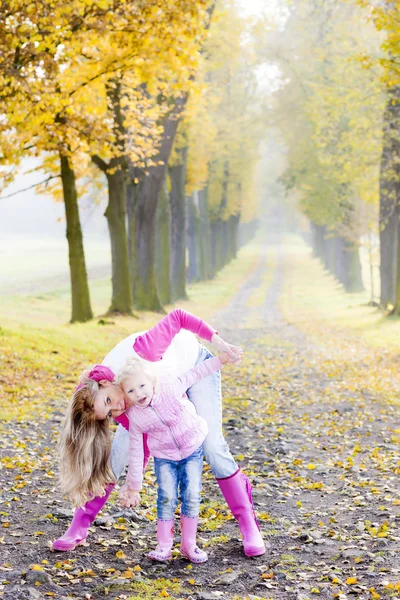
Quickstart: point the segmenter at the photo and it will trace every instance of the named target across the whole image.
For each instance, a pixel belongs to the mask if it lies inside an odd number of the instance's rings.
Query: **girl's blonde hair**
[[[75,390],[69,403],[64,422],[59,445],[59,459],[60,481],[62,492],[70,498],[74,506],[80,506],[87,502],[90,498],[104,495],[107,484],[117,481],[110,466],[111,438],[108,418],[101,420],[97,420],[94,410],[94,400],[100,388],[99,384],[88,377],[89,371],[85,371],[80,377],[80,386]]]
[[[158,378],[154,366],[143,360],[139,358],[133,357],[128,359],[122,368],[118,372],[116,376],[115,381],[117,385],[121,385],[126,378],[136,373],[144,373],[146,377],[148,377],[152,383],[155,390],[157,389],[158,385]]]

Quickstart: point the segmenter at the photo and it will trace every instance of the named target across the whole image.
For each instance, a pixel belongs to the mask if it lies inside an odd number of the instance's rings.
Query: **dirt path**
[[[371,350],[354,341],[354,353],[341,347],[342,337],[316,340],[284,321],[277,304],[284,284],[286,257],[277,240],[275,246],[266,246],[258,268],[240,288],[232,302],[213,319],[224,337],[244,346],[247,356],[239,368],[224,371],[225,431],[232,450],[253,482],[255,505],[265,537],[271,544],[271,551],[256,559],[246,559],[239,548],[237,524],[230,519],[215,482],[206,469],[200,538],[209,553],[209,563],[193,567],[178,556],[168,565],[155,565],[146,559],[146,552],[154,546],[154,492],[151,473],[147,474],[148,491],[140,511],[121,513],[117,504],[110,504],[91,532],[87,544],[70,553],[51,553],[46,543],[64,532],[70,513],[66,503],[59,499],[55,479],[55,448],[61,413],[55,400],[53,417],[37,424],[16,424],[1,437],[0,556],[0,577],[4,578],[0,594],[14,600],[36,598],[118,599],[163,597],[211,600],[217,598],[263,598],[303,600],[314,598],[400,598],[400,548],[399,444],[400,418],[384,394],[371,393],[366,383],[370,376]],[[272,263],[277,266],[266,288]]]

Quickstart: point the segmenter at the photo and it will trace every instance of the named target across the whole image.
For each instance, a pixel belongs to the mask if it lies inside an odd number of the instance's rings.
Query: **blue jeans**
[[[178,489],[181,497],[181,514],[186,517],[198,517],[199,513],[200,503],[201,480],[203,463],[203,449],[201,445],[196,451],[186,458],[178,461],[154,457],[155,472],[158,487],[157,494],[157,518],[161,520],[169,520],[174,519],[174,515],[178,502]]]
[[[215,478],[228,478],[238,470],[238,466],[231,454],[222,432],[222,399],[220,370],[195,383],[187,392],[188,398],[194,405],[198,414],[206,420],[209,430],[208,434],[203,443],[203,451],[206,459],[210,466]],[[117,480],[122,474],[127,464],[127,458],[129,454],[129,433],[119,424],[113,440],[111,452],[111,465]],[[205,347],[199,344],[199,352],[196,364],[214,356]]]

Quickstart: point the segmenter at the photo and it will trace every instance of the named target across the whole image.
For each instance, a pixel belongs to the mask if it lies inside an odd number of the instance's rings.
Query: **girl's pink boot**
[[[181,514],[181,527],[182,537],[180,551],[188,560],[194,563],[203,563],[207,561],[208,557],[207,553],[199,549],[196,544],[197,527],[198,523],[198,517],[186,517]]]
[[[79,545],[85,542],[88,529],[101,509],[102,509],[110,495],[114,487],[114,484],[109,484],[106,488],[106,492],[104,496],[100,497],[95,497],[83,506],[76,509],[70,526],[64,535],[52,543],[52,549],[60,551],[67,551],[74,550]]]
[[[174,520],[172,519],[170,520],[158,520],[157,525],[157,539],[158,543],[156,549],[152,551],[147,555],[150,559],[162,562],[165,562],[171,559],[172,555],[171,549],[173,544],[174,534]]]
[[[222,492],[233,515],[237,520],[242,536],[245,556],[258,556],[264,554],[266,550],[265,546],[254,510],[250,482],[246,475],[239,470],[230,477],[223,479],[217,479],[219,485]]]

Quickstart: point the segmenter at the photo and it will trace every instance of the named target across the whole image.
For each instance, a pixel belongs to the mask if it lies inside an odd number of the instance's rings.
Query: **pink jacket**
[[[136,405],[128,410],[130,443],[129,454],[129,464],[127,482],[131,489],[140,490],[142,486],[143,454],[143,432],[148,434],[147,442],[150,452],[154,457],[172,460],[180,460],[187,457],[200,447],[208,432],[208,427],[206,421],[196,413],[194,406],[187,398],[181,396],[190,386],[221,368],[222,364],[219,357],[213,357],[202,362],[175,379],[160,381],[160,391],[154,395],[149,406],[142,408]]]

